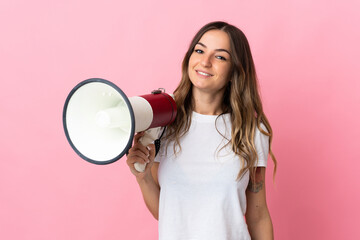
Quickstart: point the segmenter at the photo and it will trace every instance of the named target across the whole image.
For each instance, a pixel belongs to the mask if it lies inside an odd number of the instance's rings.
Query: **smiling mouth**
[[[213,75],[202,71],[196,70],[195,71],[199,74],[205,76],[213,76]]]

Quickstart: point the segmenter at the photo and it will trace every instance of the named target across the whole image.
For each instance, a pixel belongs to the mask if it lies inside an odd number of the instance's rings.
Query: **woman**
[[[224,22],[213,22],[206,25],[195,35],[185,56],[182,67],[182,80],[173,94],[179,110],[174,122],[166,130],[166,135],[162,140],[159,152],[156,157],[154,144],[144,148],[138,141],[144,133],[136,134],[133,148],[129,151],[127,162],[139,185],[148,208],[155,218],[159,220],[159,239],[169,240],[174,239],[222,240],[257,239],[273,239],[273,228],[265,197],[265,169],[269,152],[276,166],[276,161],[271,151],[272,130],[263,110],[258,91],[255,69],[248,42],[244,34],[237,28]],[[148,163],[145,172],[140,173],[135,170],[133,165],[135,162]]]

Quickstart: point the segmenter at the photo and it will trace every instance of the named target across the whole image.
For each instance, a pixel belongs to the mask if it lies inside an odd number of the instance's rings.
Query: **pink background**
[[[77,157],[66,140],[62,126],[62,108],[68,92],[80,81],[93,77],[101,77],[115,82],[130,96],[145,94],[155,88],[162,87],[172,92],[180,79],[180,64],[191,38],[202,25],[212,20],[224,20],[236,25],[246,33],[251,45],[257,68],[265,110],[274,130],[273,149],[279,163],[275,184],[272,184],[272,163],[267,172],[267,197],[277,240],[329,239],[360,239],[359,224],[360,195],[358,171],[360,164],[359,118],[360,88],[360,30],[360,2],[356,0],[343,1],[338,0],[218,1],[169,1],[63,0],[59,1],[41,0],[0,0],[0,64],[1,68],[0,121],[0,239],[157,239],[157,223],[146,209],[134,177],[130,173],[123,159],[113,164],[105,166],[92,165]]]

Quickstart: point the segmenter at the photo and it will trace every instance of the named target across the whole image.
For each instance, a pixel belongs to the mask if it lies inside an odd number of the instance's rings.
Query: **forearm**
[[[145,203],[147,207],[154,217],[156,219],[158,219],[159,203],[160,189],[159,187],[153,179],[151,176],[150,178],[138,180],[137,181],[140,187]]]
[[[273,231],[273,227],[271,219],[268,208],[266,203],[265,182],[265,167],[257,167],[255,175],[255,181],[250,181],[246,192],[247,200],[247,210],[245,215],[250,235],[252,240],[274,240]]]
[[[149,210],[156,219],[158,219],[159,199],[160,192],[160,188],[157,179],[157,172],[159,163],[154,163],[155,153],[155,145],[151,144],[146,147],[141,144],[139,140],[144,134],[144,132],[135,135],[134,143],[133,148],[129,149],[129,153],[127,156],[127,163],[131,171],[135,176],[140,188],[146,205]],[[145,170],[143,172],[139,172],[135,169],[134,164],[137,163],[147,163]]]
[[[250,235],[252,240],[273,240],[274,238],[273,231],[273,227],[270,215],[267,210],[265,214],[260,218],[252,221],[247,222],[248,227]]]

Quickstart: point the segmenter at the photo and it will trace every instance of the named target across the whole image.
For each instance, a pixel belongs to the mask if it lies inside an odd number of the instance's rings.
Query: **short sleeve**
[[[258,162],[257,166],[260,167],[266,167],[267,165],[268,156],[269,152],[269,136],[266,135],[261,132],[260,131],[257,127],[255,131],[254,141],[256,150],[258,157]],[[265,125],[261,123],[260,125],[261,129],[267,132]]]
[[[155,157],[154,162],[159,162],[157,163],[161,162],[161,157],[162,159],[161,155],[160,157],[158,153]]]

